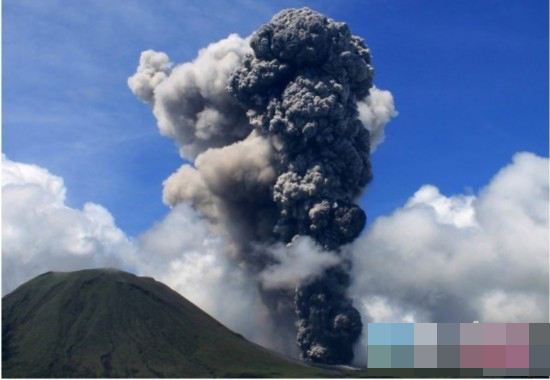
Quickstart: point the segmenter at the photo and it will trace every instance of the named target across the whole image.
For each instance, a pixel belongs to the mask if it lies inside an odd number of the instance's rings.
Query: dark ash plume
[[[212,230],[227,239],[226,251],[231,259],[257,281],[263,302],[270,311],[272,323],[277,327],[279,338],[297,334],[297,343],[303,359],[332,364],[349,363],[353,358],[352,346],[362,331],[361,317],[346,294],[350,281],[351,261],[340,252],[340,247],[353,241],[364,227],[367,216],[354,202],[371,179],[370,150],[383,139],[383,126],[395,113],[391,94],[372,87],[374,71],[370,63],[370,52],[361,38],[352,35],[346,24],[335,22],[307,8],[283,10],[248,39],[232,35],[201,50],[194,61],[173,67],[166,54],[150,51],[143,52],[136,74],[129,79],[129,86],[140,99],[152,105],[161,133],[176,139],[182,156],[194,160],[194,165],[184,165],[164,182],[163,199],[168,204],[189,203],[209,221]]]
[[[268,137],[273,143],[278,176],[273,187],[273,198],[280,213],[273,229],[277,239],[288,243],[295,235],[309,235],[326,250],[335,250],[356,238],[365,225],[366,215],[354,202],[371,177],[369,154],[369,134],[358,118],[357,101],[367,95],[371,86],[374,72],[370,62],[370,53],[362,39],[351,35],[346,23],[337,23],[307,8],[283,10],[251,37],[250,44],[255,54],[244,57],[242,67],[237,68],[231,77],[228,89],[248,110],[249,121],[260,135]],[[304,358],[321,363],[349,363],[353,358],[352,347],[361,332],[362,326],[360,315],[345,294],[349,284],[348,266],[342,264],[325,270],[323,274],[312,282],[299,285],[295,295],[295,310],[298,317],[298,329],[297,342]]]

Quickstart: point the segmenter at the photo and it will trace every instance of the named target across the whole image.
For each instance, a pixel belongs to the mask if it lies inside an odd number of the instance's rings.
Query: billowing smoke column
[[[243,67],[236,69],[230,80],[229,90],[248,110],[249,121],[260,135],[270,137],[275,149],[277,176],[273,189],[273,198],[279,212],[274,230],[278,239],[288,243],[296,235],[309,235],[326,250],[333,250],[355,239],[365,225],[366,215],[353,201],[371,178],[369,158],[369,134],[358,118],[357,101],[367,95],[373,79],[369,50],[360,38],[352,36],[346,24],[334,22],[309,9],[283,10],[251,37],[250,44],[255,54],[244,57]],[[349,284],[348,268],[341,265],[325,270],[324,274],[311,283],[299,286],[294,297],[298,324],[297,342],[305,358],[326,363],[346,363],[353,358],[352,347],[362,330],[361,317],[344,293]]]
[[[394,114],[392,94],[372,88],[373,72],[369,50],[361,39],[351,34],[346,24],[335,22],[307,8],[282,10],[248,39],[232,35],[200,51],[196,61],[173,67],[165,53],[150,51],[143,52],[138,70],[129,80],[129,86],[140,99],[151,104],[161,133],[176,139],[183,157],[194,161],[194,165],[184,165],[165,181],[163,200],[171,206],[185,201],[201,212],[210,223],[213,231],[227,238],[227,254],[249,274],[257,278],[262,297],[282,335],[297,334],[297,343],[303,358],[316,362],[334,364],[351,362],[353,355],[352,346],[363,330],[360,315],[346,294],[350,281],[351,262],[340,254],[339,248],[355,239],[364,227],[366,215],[354,202],[372,177],[369,156],[371,148],[383,139],[383,126]],[[314,240],[317,261],[313,264],[308,253],[308,268],[282,274],[283,270],[294,266],[288,262],[304,247],[304,239]],[[289,250],[287,256],[277,253],[286,244]],[[377,141],[370,141],[370,130]]]

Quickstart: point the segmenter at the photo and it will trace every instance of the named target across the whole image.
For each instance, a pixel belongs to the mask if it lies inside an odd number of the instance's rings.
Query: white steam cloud
[[[387,124],[393,117],[397,117],[398,113],[395,109],[393,97],[390,91],[378,89],[375,85],[370,90],[369,95],[358,103],[359,118],[363,124],[370,132],[370,145],[371,153],[375,151],[378,145],[384,141],[385,137],[384,131]]]
[[[271,254],[277,263],[269,267],[260,274],[261,283],[266,288],[287,288],[293,290],[301,283],[310,280],[327,268],[337,264],[343,259],[332,252],[323,250],[310,238],[306,236],[298,236],[290,243],[285,246],[281,244],[270,247]]]

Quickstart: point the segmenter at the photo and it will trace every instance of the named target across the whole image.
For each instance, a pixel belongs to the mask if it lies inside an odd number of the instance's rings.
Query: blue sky
[[[374,179],[361,202],[371,221],[401,205],[423,184],[435,184],[444,195],[478,190],[519,151],[529,151],[541,156],[548,156],[548,2],[543,0],[407,1],[233,1],[229,7],[222,1],[43,1],[3,0],[2,40],[3,88],[2,151],[12,160],[39,165],[64,178],[68,191],[68,206],[80,208],[84,202],[91,201],[105,206],[114,216],[118,225],[133,237],[167,214],[167,207],[161,203],[162,182],[182,164],[173,141],[159,136],[150,107],[137,101],[126,85],[127,78],[135,72],[141,50],[152,49],[166,52],[175,63],[192,60],[199,49],[232,33],[248,36],[281,8],[308,6],[336,20],[347,22],[353,33],[364,38],[372,51],[377,87],[392,91],[399,114],[386,128],[386,139],[373,156]]]

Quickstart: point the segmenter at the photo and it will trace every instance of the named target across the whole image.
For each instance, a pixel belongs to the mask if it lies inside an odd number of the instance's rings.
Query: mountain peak
[[[279,355],[250,342],[228,329],[180,295],[165,285],[149,277],[140,277],[111,267],[67,272],[47,272],[27,282],[3,298],[2,307],[2,375],[6,377],[263,377],[325,377],[331,373]]]

